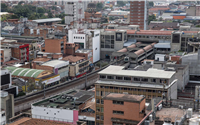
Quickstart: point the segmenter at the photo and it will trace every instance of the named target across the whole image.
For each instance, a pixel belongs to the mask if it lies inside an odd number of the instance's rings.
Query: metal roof
[[[51,60],[53,61],[49,61],[42,64],[42,65],[46,66],[55,67],[53,68],[58,68],[63,67],[69,65],[69,61],[55,60]]]
[[[153,46],[156,48],[170,48],[170,43],[158,43]]]
[[[6,69],[10,70],[12,75],[17,76],[32,77],[37,78],[39,74],[43,72],[44,71],[46,70],[31,69],[27,68],[10,67],[6,67]]]
[[[32,20],[33,21],[37,23],[53,22],[60,21],[63,19],[59,18],[47,18],[49,19],[44,19]]]

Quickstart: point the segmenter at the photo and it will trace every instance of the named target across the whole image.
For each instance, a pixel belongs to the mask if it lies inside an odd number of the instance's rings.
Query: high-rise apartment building
[[[130,4],[130,25],[139,25],[141,30],[145,30],[147,29],[148,15],[148,4],[147,0],[142,0],[140,1],[131,1]]]
[[[65,6],[65,14],[67,14],[67,16],[65,16],[65,24],[69,24],[74,21],[78,21],[79,20],[84,19],[84,12],[87,8],[88,1],[73,1],[75,2],[71,1],[73,2],[64,2]]]

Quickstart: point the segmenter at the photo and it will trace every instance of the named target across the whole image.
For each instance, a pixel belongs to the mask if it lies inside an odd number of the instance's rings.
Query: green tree
[[[38,7],[37,10],[38,13],[45,13],[45,9],[41,7]]]
[[[110,20],[115,20],[114,17],[110,16],[109,19]]]
[[[23,3],[26,3],[24,1],[21,1],[17,4],[20,5]]]
[[[16,19],[20,18],[16,15],[14,14],[9,17],[12,19]]]
[[[96,6],[97,11],[101,11],[103,7],[103,4],[101,3],[97,3]]]
[[[65,24],[65,18],[62,18],[61,24]]]
[[[53,14],[50,12],[48,12],[48,18],[53,18]]]
[[[149,6],[152,7],[154,6],[154,4],[151,0],[151,2],[149,2]]]
[[[148,24],[152,21],[157,21],[155,15],[153,14],[154,15],[149,15],[148,20]]]
[[[8,7],[5,3],[1,3],[1,12],[7,12],[8,8]]]

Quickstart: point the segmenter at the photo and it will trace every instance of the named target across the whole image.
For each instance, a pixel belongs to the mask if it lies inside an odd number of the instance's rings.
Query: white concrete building
[[[80,105],[84,104],[86,101],[94,97],[94,92],[90,91],[78,90],[69,90],[65,92],[64,92],[61,94],[50,97],[32,104],[31,107],[32,118],[48,119],[49,120],[60,121],[68,123],[76,124],[79,118],[79,111]]]
[[[99,80],[97,80],[96,84],[104,84],[116,86],[127,86],[132,87],[137,89],[156,90],[163,91],[163,88],[165,91],[165,95],[169,100],[169,98],[173,99],[177,99],[177,79],[175,79],[175,72],[173,71],[167,71],[151,68],[150,67],[147,71],[135,70],[127,69],[123,66],[116,66],[112,65],[103,70],[98,73],[99,77]],[[150,94],[149,96],[147,92],[146,94],[149,99]]]
[[[93,51],[93,63],[94,63],[100,60],[100,30],[87,30],[79,31],[79,32],[75,29],[71,30],[69,30],[68,33],[68,37],[69,43],[75,43],[80,45],[80,49],[92,49]]]
[[[0,116],[1,122],[0,120],[0,125],[6,125],[6,119],[5,110],[1,109]]]
[[[9,61],[11,58],[11,48],[3,48],[5,49],[1,49],[1,60],[3,60],[2,64],[3,63]]]
[[[87,5],[89,1],[76,1],[68,2],[66,1],[64,2],[65,6],[65,14],[69,15],[67,16],[65,16],[65,24],[69,24],[73,21],[75,21],[79,20],[84,19],[84,12],[87,8]]]

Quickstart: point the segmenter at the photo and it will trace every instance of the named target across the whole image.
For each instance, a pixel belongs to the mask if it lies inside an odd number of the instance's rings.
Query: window
[[[56,115],[56,113],[53,114]]]
[[[108,87],[110,86],[105,86],[106,89],[110,88]]]
[[[123,77],[116,76],[116,79],[119,80],[123,80]]]
[[[104,96],[104,92],[102,90],[101,92],[101,96]]]
[[[111,39],[114,39],[114,35],[111,35]]]
[[[100,86],[100,88],[104,88],[104,86]]]
[[[116,41],[122,41],[122,33],[116,33]]]
[[[104,108],[102,106],[101,108],[101,112],[103,113],[104,112]]]
[[[146,78],[142,78],[141,81],[146,82],[148,82],[148,79]]]
[[[121,123],[113,122],[112,125],[123,125],[123,123]]]
[[[134,81],[140,81],[140,78],[134,78]]]
[[[150,79],[152,80],[150,81],[155,83],[156,81],[156,79]]]
[[[96,103],[99,104],[100,102],[100,100],[98,99],[96,99]]]
[[[117,111],[113,110],[113,114],[125,115],[124,114],[124,112],[122,111]]]
[[[102,79],[105,79],[107,77],[104,75],[100,75],[101,80]]]
[[[100,112],[100,108],[98,106],[97,108],[97,112]]]
[[[100,120],[104,120],[104,116],[102,114],[100,118],[102,119]]]
[[[131,78],[132,77],[124,77],[124,80],[129,80],[130,82]]]
[[[114,79],[114,76],[107,76],[107,79]]]
[[[160,79],[160,83],[167,83],[167,80],[163,79]]]
[[[96,96],[99,96],[99,91],[96,91]]]
[[[99,120],[100,119],[99,115],[96,115],[96,119]]]
[[[104,100],[102,98],[101,100],[101,104],[104,104]]]
[[[113,100],[113,104],[124,105],[124,102],[122,101],[117,101]]]
[[[105,95],[107,95],[111,92],[105,92]]]

